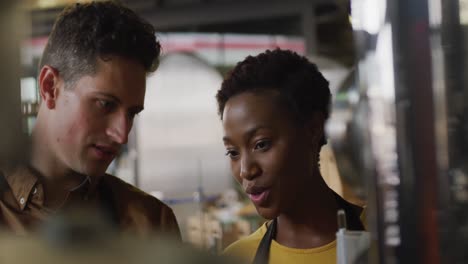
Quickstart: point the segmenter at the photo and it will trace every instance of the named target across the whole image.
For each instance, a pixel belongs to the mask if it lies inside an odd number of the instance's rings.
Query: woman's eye
[[[258,141],[255,145],[255,150],[268,150],[270,148],[271,144],[271,142],[267,140],[262,140]]]
[[[236,158],[237,156],[238,158],[239,153],[237,151],[233,150],[227,150],[225,154],[227,156],[231,158],[232,159]]]

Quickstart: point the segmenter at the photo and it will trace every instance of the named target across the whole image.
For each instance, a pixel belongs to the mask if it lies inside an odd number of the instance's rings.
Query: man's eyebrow
[[[121,100],[117,97],[113,95],[103,92],[96,92],[96,94],[110,98],[120,104],[121,104]],[[135,113],[139,113],[144,110],[144,107],[139,105],[137,105],[129,108],[129,112]]]
[[[135,107],[131,107],[129,110],[129,112],[137,114],[144,110],[144,107],[142,106],[133,106]]]
[[[119,103],[121,103],[121,100],[117,97],[113,95],[107,93],[101,92],[95,92],[95,93],[100,95],[103,96],[110,98]]]

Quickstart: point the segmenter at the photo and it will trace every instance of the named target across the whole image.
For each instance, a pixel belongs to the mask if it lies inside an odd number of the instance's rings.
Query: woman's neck
[[[292,205],[288,211],[278,216],[278,220],[276,241],[285,246],[295,248],[311,248],[323,246],[335,240],[337,228],[337,218],[336,214],[338,210],[338,206],[337,201],[333,192],[326,184],[323,180],[319,172],[317,177],[313,177],[319,180],[315,184],[316,188],[312,191],[308,190],[300,193],[295,199],[298,203]]]

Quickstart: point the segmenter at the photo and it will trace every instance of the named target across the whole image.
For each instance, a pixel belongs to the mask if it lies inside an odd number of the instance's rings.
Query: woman
[[[233,174],[250,198],[261,216],[270,220],[251,235],[234,243],[226,249],[226,254],[239,256],[251,262],[262,263],[336,263],[336,247],[335,234],[337,230],[337,210],[345,209],[349,229],[362,230],[363,226],[359,218],[361,208],[348,203],[331,190],[324,181],[319,171],[319,151],[326,142],[324,135],[324,124],[329,115],[330,93],[328,83],[313,63],[291,51],[277,49],[272,51],[267,51],[254,57],[250,56],[236,65],[225,80],[217,94],[219,113],[223,124],[224,134],[223,140],[230,160]]]

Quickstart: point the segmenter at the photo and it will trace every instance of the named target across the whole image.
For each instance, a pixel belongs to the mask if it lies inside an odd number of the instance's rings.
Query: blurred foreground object
[[[19,6],[20,1],[12,0],[2,0],[0,3],[0,41],[1,45],[0,52],[0,83],[2,84],[0,98],[0,123],[2,128],[0,131],[0,167],[10,166],[14,163],[21,161],[24,157],[24,144],[26,137],[22,127],[21,104],[20,79],[21,68],[20,61],[20,46],[21,40],[25,31],[24,23],[25,17]]]
[[[70,214],[57,216],[46,223],[41,232],[37,236],[29,237],[12,236],[7,233],[0,234],[0,263],[17,264],[33,263],[38,264],[59,264],[66,263],[70,264],[97,263],[103,264],[107,263],[111,264],[130,263],[134,264],[161,263],[235,263],[230,260],[199,251],[181,244],[170,238],[143,239],[128,235],[128,236],[116,233],[97,214],[82,210],[75,210]]]

